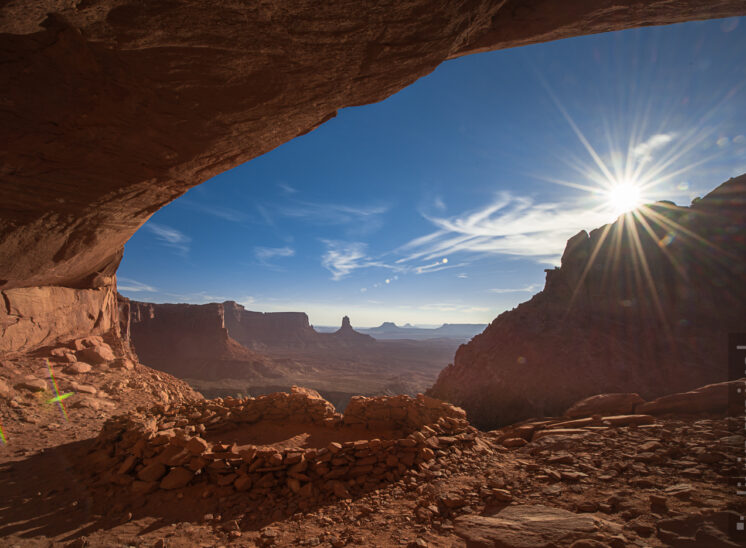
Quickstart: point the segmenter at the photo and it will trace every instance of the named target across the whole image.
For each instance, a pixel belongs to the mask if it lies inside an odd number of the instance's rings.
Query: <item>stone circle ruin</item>
[[[250,500],[282,500],[287,513],[307,509],[329,497],[344,498],[394,482],[410,469],[424,469],[439,454],[454,451],[474,443],[474,432],[461,409],[427,396],[353,397],[343,415],[313,390],[293,387],[289,393],[275,393],[254,398],[203,400],[139,410],[135,413],[110,419],[105,425],[87,461],[99,475],[99,482],[130,490],[133,495],[143,495],[156,490],[201,489],[204,496],[243,493]]]

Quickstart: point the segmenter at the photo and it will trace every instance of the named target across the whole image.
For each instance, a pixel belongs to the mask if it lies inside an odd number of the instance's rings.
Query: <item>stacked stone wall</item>
[[[401,396],[373,398],[353,398],[344,416],[336,413],[333,406],[313,391],[294,387],[291,393],[276,393],[255,398],[202,400],[176,406],[162,406],[111,419],[104,427],[88,460],[100,475],[103,482],[122,486],[143,494],[159,489],[172,490],[198,485],[228,494],[245,492],[250,497],[282,497],[310,501],[328,496],[349,497],[356,490],[373,488],[396,480],[411,468],[423,468],[439,454],[473,443],[474,431],[468,424],[463,410],[431,398]],[[246,425],[264,422],[276,423],[306,423],[328,431],[329,440],[349,429],[371,432],[368,439],[329,443],[324,447],[295,447],[280,449],[271,447],[207,441]],[[388,432],[397,437],[382,439],[380,432]]]

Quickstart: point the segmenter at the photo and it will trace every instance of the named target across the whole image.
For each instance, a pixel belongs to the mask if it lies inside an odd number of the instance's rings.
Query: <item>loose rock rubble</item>
[[[57,347],[43,349],[32,355],[4,355],[0,361],[0,423],[8,444],[0,444],[0,457],[13,458],[27,455],[36,451],[75,439],[85,439],[96,435],[105,421],[116,411],[122,413],[143,405],[201,399],[200,395],[191,389],[185,382],[137,363],[135,357],[117,347],[113,348],[99,336],[72,340]],[[56,399],[61,394],[65,399]]]
[[[355,398],[343,416],[311,390],[295,388],[291,391],[248,399],[195,400],[143,405],[126,415],[110,418],[96,439],[68,452],[61,447],[12,464],[12,476],[26,478],[22,486],[8,481],[1,486],[7,503],[0,511],[0,532],[10,545],[37,546],[44,534],[61,546],[316,546],[329,547],[358,546],[455,547],[468,546],[608,548],[663,546],[739,546],[727,535],[737,517],[746,513],[744,501],[734,493],[740,471],[737,459],[743,446],[743,416],[728,417],[722,407],[691,415],[616,414],[534,419],[485,433],[470,428],[461,410],[427,397]],[[37,530],[37,515],[66,524],[56,530]]]

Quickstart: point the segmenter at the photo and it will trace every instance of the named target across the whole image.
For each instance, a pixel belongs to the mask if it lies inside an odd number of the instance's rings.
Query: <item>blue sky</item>
[[[204,183],[156,213],[128,242],[118,275],[120,292],[133,299],[156,302],[207,302],[235,300],[256,311],[306,311],[315,325],[336,325],[346,313],[358,327],[388,322],[421,324],[488,322],[543,288],[544,269],[557,264],[567,239],[582,229],[593,229],[615,219],[620,210],[609,199],[608,187],[632,185],[648,200],[667,199],[683,205],[746,169],[746,17],[610,33],[464,57],[444,63],[436,71],[381,103],[345,109],[322,127]]]

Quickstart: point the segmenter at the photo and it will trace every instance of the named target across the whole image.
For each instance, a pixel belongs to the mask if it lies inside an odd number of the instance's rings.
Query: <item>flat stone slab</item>
[[[620,525],[591,514],[576,514],[566,510],[539,505],[517,505],[507,507],[494,516],[469,515],[460,517],[455,520],[455,533],[466,541],[467,548],[546,548],[567,545],[578,539],[601,539],[619,534],[622,530]]]

